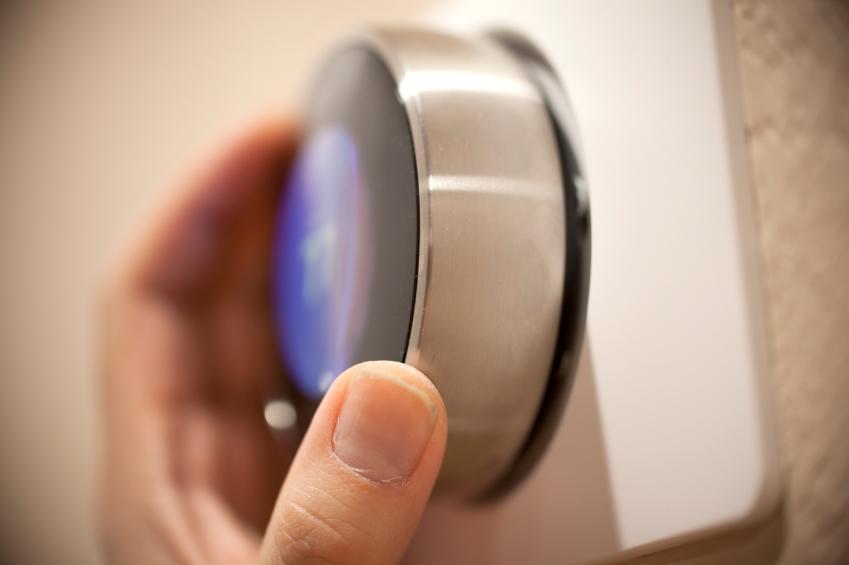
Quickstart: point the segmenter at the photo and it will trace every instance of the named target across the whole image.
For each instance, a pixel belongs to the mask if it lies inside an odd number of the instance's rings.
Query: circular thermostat
[[[355,362],[384,359],[406,362],[427,374],[442,394],[448,414],[448,444],[436,489],[466,498],[487,498],[505,492],[526,474],[545,447],[565,404],[581,345],[588,293],[590,246],[589,206],[576,147],[576,133],[569,105],[551,68],[530,42],[507,32],[469,38],[419,29],[385,29],[354,37],[334,53],[322,68],[308,102],[305,137],[280,199],[273,255],[273,296],[278,343],[290,380],[300,397],[317,402],[337,374]]]

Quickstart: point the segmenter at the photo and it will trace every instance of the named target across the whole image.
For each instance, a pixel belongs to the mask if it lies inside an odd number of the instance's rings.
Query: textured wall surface
[[[292,106],[319,54],[336,35],[363,20],[411,15],[411,6],[383,0],[343,4],[259,2],[243,8],[222,4],[147,2],[134,7],[88,1],[37,6],[33,3],[0,2],[0,257],[3,261],[0,304],[0,563],[93,563],[97,559],[89,512],[97,428],[93,396],[94,335],[91,314],[95,289],[109,261],[165,195],[171,180],[209,139],[220,137],[221,124],[239,123],[258,109]],[[740,69],[746,114],[751,172],[759,217],[772,375],[784,466],[785,493],[782,511],[763,525],[672,550],[641,560],[650,563],[757,563],[780,559],[787,563],[849,563],[849,1],[778,1],[734,2]],[[201,91],[207,84],[220,84],[217,90]]]
[[[759,213],[763,277],[767,295],[773,380],[780,426],[786,487],[785,506],[785,561],[795,563],[849,563],[849,3],[840,1],[796,2],[768,2],[742,1],[735,6],[739,52],[753,184]]]

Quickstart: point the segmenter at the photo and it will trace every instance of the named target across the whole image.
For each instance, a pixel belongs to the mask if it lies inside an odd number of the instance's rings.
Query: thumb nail
[[[366,478],[383,483],[404,481],[415,470],[434,429],[436,409],[432,400],[424,391],[393,375],[364,372],[354,375],[350,382],[338,415],[333,437],[333,451],[340,460]]]

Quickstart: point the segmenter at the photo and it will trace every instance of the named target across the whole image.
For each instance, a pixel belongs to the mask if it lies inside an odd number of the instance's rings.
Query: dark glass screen
[[[273,302],[279,349],[292,382],[303,395],[317,400],[340,372],[359,361],[383,359],[402,361],[406,351],[415,289],[418,242],[418,192],[414,153],[408,120],[389,71],[376,55],[364,48],[352,48],[338,53],[324,68],[314,88],[307,116],[307,133],[284,186],[277,214],[273,252]]]

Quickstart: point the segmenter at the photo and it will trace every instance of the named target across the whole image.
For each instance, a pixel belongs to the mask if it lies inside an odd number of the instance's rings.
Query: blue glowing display
[[[285,361],[290,380],[304,396],[319,399],[335,377],[353,362],[366,320],[372,272],[372,238],[367,191],[364,187],[356,146],[349,134],[339,126],[323,126],[309,136],[292,166],[282,193],[277,215],[272,258],[273,307],[279,348]]]

